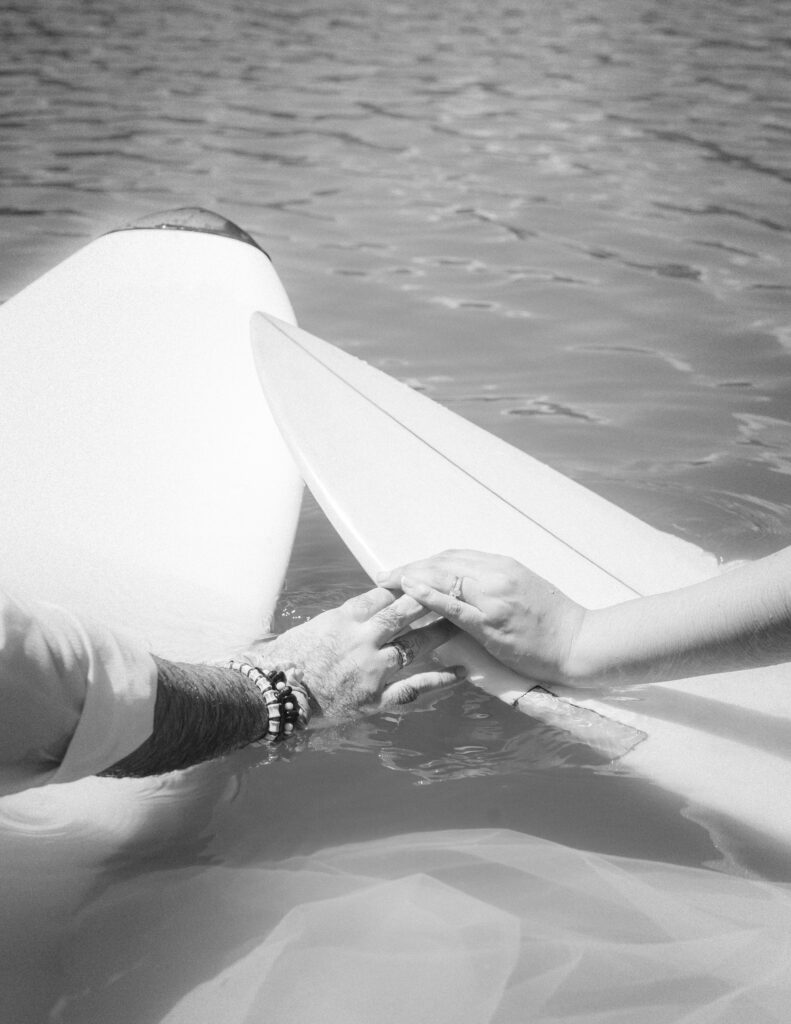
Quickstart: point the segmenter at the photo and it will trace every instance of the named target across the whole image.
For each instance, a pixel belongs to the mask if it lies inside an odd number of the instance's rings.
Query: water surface
[[[759,557],[791,540],[791,322],[787,261],[791,136],[787,2],[585,0],[562,3],[457,0],[183,3],[166,5],[149,0],[33,0],[4,6],[1,108],[0,297],[5,298],[92,237],[157,209],[196,204],[224,213],[258,238],[274,259],[303,326],[349,349],[653,523],[729,559]],[[461,687],[409,717],[374,719],[349,730],[333,747],[261,769],[249,754],[199,769],[189,783],[145,796],[162,811],[111,840],[88,835],[66,850],[56,834],[39,835],[33,860],[27,840],[9,841],[6,856],[17,922],[31,921],[31,945],[44,946],[45,922],[130,879],[143,889],[152,872],[201,870],[201,865],[251,866],[336,843],[438,828],[504,827],[587,849],[685,864],[724,865],[711,837],[677,800],[471,689]],[[307,502],[281,608],[285,626],[368,585],[313,503]],[[19,990],[36,990],[29,1019],[93,1020],[52,965],[34,969]],[[33,904],[22,894],[50,875],[52,900]],[[118,942],[118,926],[106,923],[109,944]]]

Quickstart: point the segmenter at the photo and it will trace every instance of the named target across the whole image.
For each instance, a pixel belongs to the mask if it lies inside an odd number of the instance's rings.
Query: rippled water
[[[505,0],[332,0],[325,2],[98,0],[21,0],[2,7],[0,298],[9,295],[94,235],[158,209],[190,204],[217,209],[256,236],[271,253],[303,326],[347,347],[648,520],[729,558],[757,557],[791,540],[791,309],[787,268],[791,137],[788,2],[592,0],[557,3]],[[338,747],[257,772],[246,756],[200,770],[196,799],[175,800],[181,826],[160,843],[145,829],[102,878],[203,861],[244,863],[336,842],[429,827],[500,825],[590,848],[689,863],[717,860],[707,832],[682,816],[677,801],[598,763],[591,753],[463,688],[409,719],[372,721],[349,732]],[[317,509],[307,503],[280,615],[286,625],[367,585]],[[91,872],[91,856],[70,852],[74,871]],[[44,842],[43,865],[57,855]]]

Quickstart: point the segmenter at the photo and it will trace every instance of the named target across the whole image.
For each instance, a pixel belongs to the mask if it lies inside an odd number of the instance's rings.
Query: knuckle
[[[507,566],[507,574],[509,581],[512,586],[518,585],[520,581],[530,578],[532,574],[518,561],[514,559],[509,559]]]
[[[396,631],[399,625],[401,617],[397,609],[387,608],[377,613],[374,617],[376,625],[386,630]]]
[[[532,577],[532,574],[521,562],[514,558],[509,557],[504,560],[504,570],[510,581],[517,581],[521,579]]]
[[[345,601],[341,607],[355,618],[359,615],[364,615],[371,609],[371,601],[369,595],[367,593],[354,596]]]
[[[392,607],[391,614],[391,620],[397,624],[407,621],[417,613],[423,611],[422,605],[417,600],[410,596],[402,595]]]
[[[495,598],[491,603],[487,609],[486,618],[488,626],[496,629],[500,629],[508,622],[510,617],[508,604],[504,601]]]
[[[492,593],[499,594],[507,592],[511,588],[512,576],[504,566],[491,574],[488,590]]]
[[[392,602],[393,596],[388,592],[377,588],[354,596],[347,600],[342,606],[351,617],[359,621],[369,619],[382,607],[382,602],[378,598],[383,594],[387,594],[388,599]]]

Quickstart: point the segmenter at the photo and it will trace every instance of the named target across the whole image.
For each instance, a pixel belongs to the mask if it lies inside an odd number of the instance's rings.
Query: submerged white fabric
[[[148,651],[102,627],[79,619],[53,606],[23,604],[0,592],[0,783],[0,795],[50,783],[69,782],[102,771],[138,747],[151,733],[156,692],[156,665]]]
[[[62,1024],[96,1019],[128,1024],[145,1019],[170,1024],[252,1024],[277,1019],[303,1024],[738,1024],[786,1021],[791,993],[791,888],[707,871],[582,852],[511,831],[448,831],[400,836],[326,850],[264,866],[214,866],[161,871],[105,889],[86,905],[70,940],[69,990],[60,1004]]]

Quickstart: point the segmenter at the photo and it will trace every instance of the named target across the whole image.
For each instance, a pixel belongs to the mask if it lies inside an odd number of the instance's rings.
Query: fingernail
[[[375,580],[380,583],[386,581],[389,577],[389,572],[384,571],[378,572],[375,576]]]

